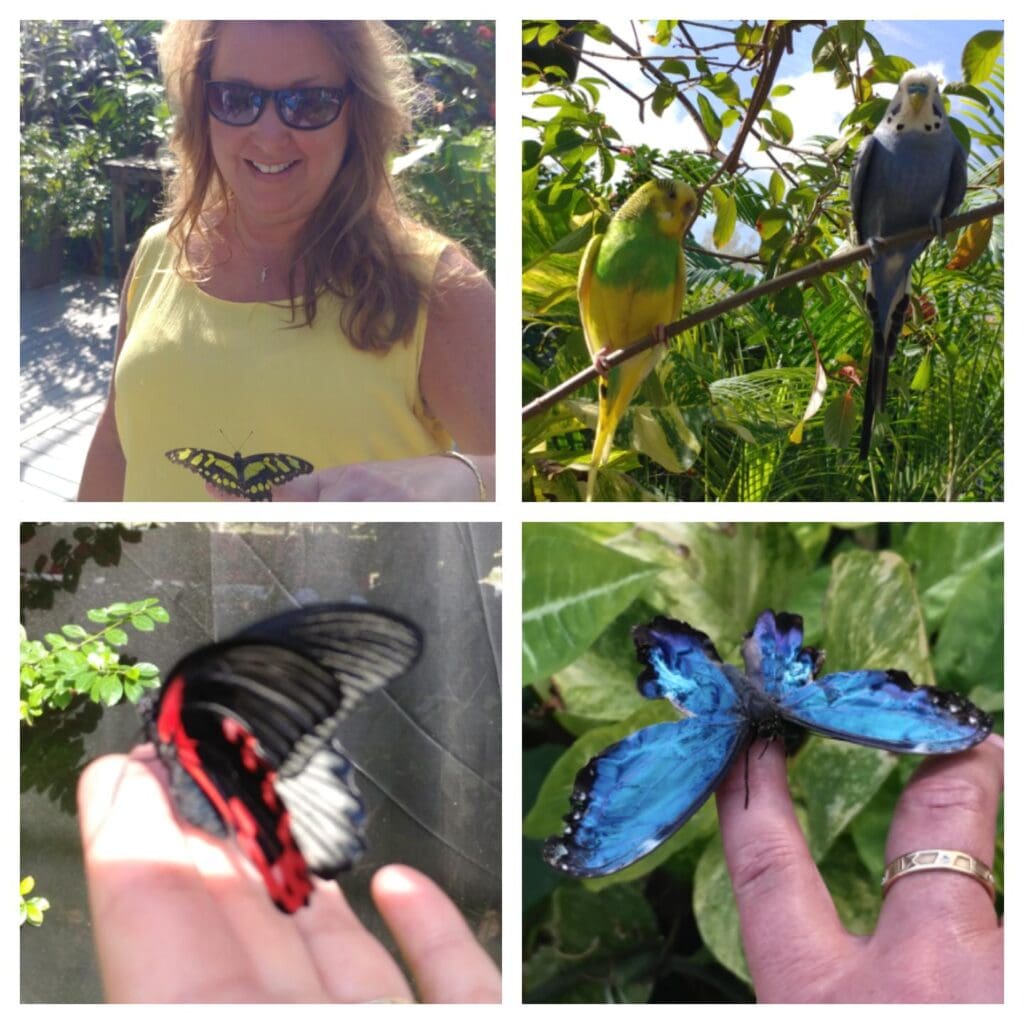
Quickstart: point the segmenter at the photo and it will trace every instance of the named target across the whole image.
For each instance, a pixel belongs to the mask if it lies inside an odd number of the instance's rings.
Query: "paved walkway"
[[[57,285],[21,292],[21,378],[20,414],[21,497],[26,499],[48,497],[74,501],[89,442],[106,398],[118,318],[118,289],[116,283],[104,277],[65,278]]]

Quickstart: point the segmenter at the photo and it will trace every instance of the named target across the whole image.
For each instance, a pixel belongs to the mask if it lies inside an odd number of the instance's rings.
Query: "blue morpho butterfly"
[[[831,737],[900,753],[939,754],[964,750],[982,741],[992,729],[992,718],[958,694],[915,684],[903,671],[869,669],[840,672],[815,679],[824,655],[803,646],[803,620],[798,614],[763,612],[741,648],[746,672],[722,662],[709,636],[683,623],[662,616],[632,630],[638,659],[646,665],[636,684],[646,698],[668,698],[686,717],[641,729],[598,754],[577,775],[563,834],[546,840],[543,856],[550,866],[578,878],[604,875],[620,870],[647,854],[680,828],[715,790],[738,754],[757,738],[777,737],[789,722]]]

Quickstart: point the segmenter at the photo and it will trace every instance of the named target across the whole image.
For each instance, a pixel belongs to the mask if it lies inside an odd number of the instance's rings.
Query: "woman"
[[[280,496],[344,500],[481,499],[493,497],[493,290],[459,248],[401,215],[391,187],[388,162],[409,123],[410,72],[391,31],[380,24],[361,22],[180,22],[169,25],[159,46],[168,95],[177,115],[171,146],[179,163],[169,202],[170,219],[146,233],[125,281],[111,390],[88,454],[79,493],[80,500],[207,499],[221,491],[266,499],[272,486],[300,473]],[[273,454],[232,474],[229,451]]]

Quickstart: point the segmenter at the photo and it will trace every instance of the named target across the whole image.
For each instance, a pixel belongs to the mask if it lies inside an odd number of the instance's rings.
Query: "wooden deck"
[[[74,501],[88,445],[106,397],[118,319],[118,284],[103,277],[64,278],[59,284],[21,293],[20,451],[22,500],[49,498]]]

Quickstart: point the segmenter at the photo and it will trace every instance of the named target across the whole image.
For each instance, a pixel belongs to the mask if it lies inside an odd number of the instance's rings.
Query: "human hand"
[[[737,899],[743,943],[759,1002],[805,1002],[948,1003],[1001,1002],[1003,998],[1003,931],[986,888],[972,877],[948,871],[925,871],[895,880],[884,899],[874,935],[856,936],[845,931],[799,827],[787,786],[785,762],[780,745],[773,742],[762,757],[749,757],[750,801],[746,810],[743,758],[738,759],[716,795],[726,860]],[[965,851],[989,865],[993,863],[999,797],[1003,780],[1003,738],[991,735],[985,742],[963,753],[928,758],[910,780],[897,805],[886,844],[886,862],[911,851],[944,848]]]
[[[470,468],[451,456],[433,455],[408,459],[357,463],[313,471],[272,489],[275,501],[479,501],[478,481]],[[486,485],[493,478],[493,456],[473,456]],[[206,487],[208,494],[222,500],[244,500],[224,493],[208,482]],[[487,491],[492,494],[493,482]]]
[[[479,486],[472,470],[458,459],[443,454],[401,460],[366,462],[325,469],[299,477],[274,489],[274,500],[303,501],[393,501],[424,500],[433,501],[454,500],[479,501]],[[482,457],[474,456],[474,462],[480,463]]]
[[[414,992],[392,956],[355,916],[337,885],[317,879],[310,905],[289,916],[272,904],[258,874],[235,846],[178,823],[166,792],[166,774],[148,745],[122,755],[101,758],[87,767],[79,782],[78,801],[93,928],[107,1000],[116,1002],[412,1002]],[[423,1002],[500,1002],[500,975],[448,897],[429,878],[409,867],[394,865],[379,869],[370,884],[373,900],[399,947]]]

